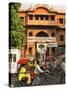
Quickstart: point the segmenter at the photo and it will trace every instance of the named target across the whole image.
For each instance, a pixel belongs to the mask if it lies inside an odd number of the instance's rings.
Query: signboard
[[[48,46],[49,47],[57,47],[57,43],[37,43],[37,50],[38,52],[43,54],[44,53],[46,52]]]
[[[38,43],[37,46],[37,51],[42,54],[44,54],[46,52],[47,48],[46,49],[46,44],[42,43]]]
[[[50,43],[46,46],[49,47],[57,47],[58,46],[57,43]]]
[[[56,42],[56,38],[54,37],[27,37],[27,42]]]

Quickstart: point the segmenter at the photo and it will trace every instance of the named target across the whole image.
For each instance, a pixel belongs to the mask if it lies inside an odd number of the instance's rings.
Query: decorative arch
[[[43,9],[47,11],[48,12],[50,12],[48,5],[44,4],[39,4],[35,6],[35,9]]]
[[[35,35],[38,37],[48,37],[50,36],[46,33],[42,31],[39,32]]]

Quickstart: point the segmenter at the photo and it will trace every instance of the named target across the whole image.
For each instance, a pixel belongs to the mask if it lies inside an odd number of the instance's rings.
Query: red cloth
[[[28,60],[27,58],[23,58],[19,59],[20,60],[16,63],[19,64],[27,64]]]
[[[32,80],[35,79],[36,75],[34,71],[32,71],[31,74],[31,78]]]

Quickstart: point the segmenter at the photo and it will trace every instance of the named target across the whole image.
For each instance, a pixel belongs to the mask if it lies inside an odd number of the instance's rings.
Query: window
[[[12,62],[12,54],[9,54],[9,62]]]
[[[52,33],[51,36],[54,37],[55,37],[55,33]]]
[[[13,62],[16,62],[16,54],[13,54]]]
[[[32,32],[29,32],[29,36],[33,36]]]
[[[60,24],[63,24],[63,18],[60,18],[59,21]]]
[[[44,20],[44,16],[41,15],[40,18],[42,20]]]
[[[45,20],[48,20],[48,15],[45,15]]]
[[[24,19],[24,17],[21,17],[22,22]]]
[[[51,20],[53,21],[55,19],[54,15],[51,15]]]
[[[16,62],[16,54],[9,54],[9,62]]]
[[[32,20],[33,19],[33,15],[29,15],[29,19]]]
[[[32,47],[29,47],[29,54],[32,54]]]
[[[64,41],[64,36],[62,35],[60,35],[60,41]]]
[[[39,15],[35,15],[35,19],[38,20],[39,20]]]

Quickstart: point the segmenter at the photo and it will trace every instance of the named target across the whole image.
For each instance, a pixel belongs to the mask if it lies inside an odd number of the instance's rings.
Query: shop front
[[[56,38],[54,37],[28,37],[27,40],[27,46],[28,54],[31,53],[33,55],[35,55],[36,51],[39,53],[44,54],[47,56],[47,55],[51,55],[55,53],[55,49],[57,46]]]

